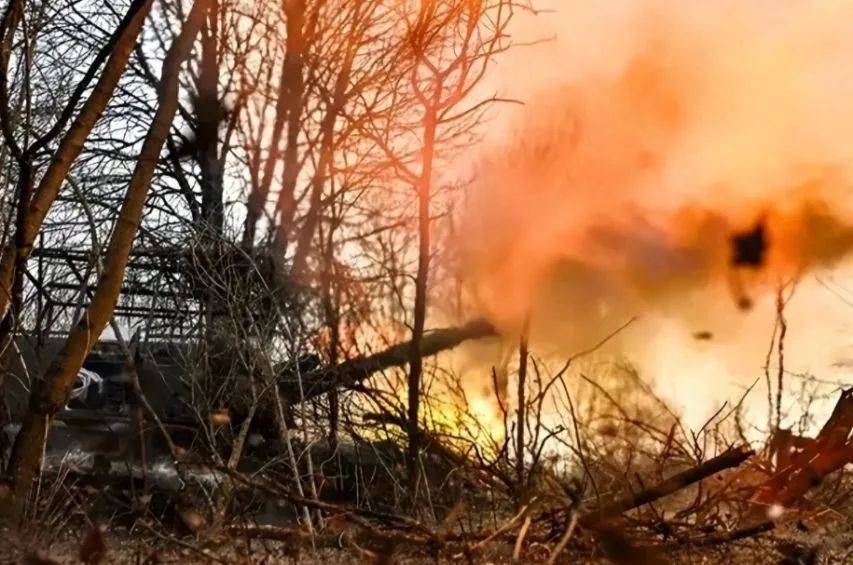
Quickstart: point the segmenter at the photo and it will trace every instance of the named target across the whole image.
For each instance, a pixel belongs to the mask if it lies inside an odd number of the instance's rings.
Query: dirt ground
[[[401,548],[385,555],[361,549],[356,539],[355,546],[318,548],[294,546],[285,542],[231,539],[201,546],[193,538],[120,537],[113,534],[106,537],[107,552],[98,563],[122,565],[136,565],[210,563],[258,565],[339,563],[344,565],[366,563],[386,564],[465,563],[497,564],[546,562],[548,554],[533,545],[526,547],[522,560],[512,560],[512,546],[506,544],[496,545],[469,559],[461,553],[446,552],[437,559],[423,551]],[[611,559],[572,551],[561,556],[557,563],[676,564],[712,563],[783,564],[853,563],[853,543],[845,536],[773,534],[712,548],[677,548],[666,553],[632,552],[613,554]],[[80,564],[81,537],[71,534],[60,540],[38,538],[27,541],[6,532],[0,538],[0,565],[23,565]]]

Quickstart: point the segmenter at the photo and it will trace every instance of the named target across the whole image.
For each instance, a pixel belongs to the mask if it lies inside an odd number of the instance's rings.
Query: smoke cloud
[[[849,33],[853,4],[832,0],[810,2],[611,0],[600,2],[566,2],[561,8],[560,61],[545,58],[546,72],[529,62],[532,77],[547,74],[549,85],[531,96],[507,143],[493,144],[479,159],[476,186],[463,215],[462,268],[478,307],[510,335],[516,334],[530,312],[536,337],[564,347],[585,345],[635,316],[667,320],[703,339],[736,333],[752,304],[766,304],[781,284],[842,263],[853,247],[853,212],[849,203],[853,181],[853,34]],[[756,337],[764,355],[770,329]]]

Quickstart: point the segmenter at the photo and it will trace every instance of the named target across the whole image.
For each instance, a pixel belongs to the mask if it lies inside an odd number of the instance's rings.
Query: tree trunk
[[[301,119],[304,87],[303,66],[305,43],[304,38],[305,0],[290,0],[283,2],[287,29],[286,52],[281,75],[275,119],[271,139],[271,151],[264,165],[264,170],[260,185],[249,195],[247,215],[244,227],[243,244],[246,249],[250,249],[254,243],[258,221],[266,204],[277,164],[279,149],[279,141],[287,123],[287,137],[284,154],[284,177],[276,208],[277,214],[281,208],[290,209],[288,203],[294,201],[293,196],[299,171],[298,149],[297,145]]]
[[[9,510],[14,518],[22,521],[33,480],[41,464],[46,438],[54,415],[65,405],[77,374],[91,348],[109,322],[119,297],[126,266],[161,150],[168,134],[178,105],[179,71],[182,62],[187,58],[212,0],[196,0],[179,35],[175,39],[165,58],[159,90],[159,105],[144,142],[113,232],[98,285],[89,307],[70,334],[62,349],[46,371],[44,379],[35,385],[30,400],[30,404],[14,444],[8,470],[13,474],[13,490]]]
[[[283,256],[286,252],[289,232],[295,215],[296,197],[296,184],[302,167],[298,152],[299,134],[301,130],[304,101],[305,80],[304,75],[304,62],[306,47],[305,33],[306,9],[305,0],[292,0],[284,3],[287,21],[287,52],[285,64],[288,68],[287,77],[287,97],[288,115],[287,138],[284,154],[284,169],[281,189],[276,203],[275,214],[277,221],[277,227],[274,232],[274,242],[277,252]]]
[[[319,223],[322,192],[333,162],[337,118],[345,103],[353,65],[356,53],[361,42],[362,34],[358,32],[359,15],[357,12],[354,16],[348,39],[347,48],[343,63],[334,84],[332,98],[321,123],[321,139],[319,159],[311,183],[311,191],[305,221],[298,234],[291,276],[296,280],[300,279],[306,266],[313,239]],[[278,227],[281,234],[278,238],[287,241],[287,231],[293,226],[285,225],[285,221],[292,222],[292,218],[284,218]]]
[[[527,381],[528,359],[529,319],[525,321],[520,341],[519,354],[519,362],[517,392],[517,420],[516,453],[516,473],[517,477],[519,494],[521,495],[525,488],[525,433],[526,411],[526,387]]]
[[[8,306],[13,300],[13,292],[14,268],[19,259],[15,250],[14,242],[20,240],[22,217],[21,208],[27,204],[27,196],[21,186],[30,181],[31,175],[27,174],[31,168],[14,136],[7,77],[16,31],[23,17],[25,3],[21,0],[12,0],[8,5],[0,22],[0,124],[5,145],[19,166],[19,177],[16,185],[17,211],[15,237],[7,243],[8,253],[4,252],[0,266],[0,330],[0,345],[3,351],[9,345],[15,325],[11,315],[6,317]]]
[[[17,195],[16,228],[15,240],[16,252],[14,262],[14,272],[11,296],[11,309],[6,313],[10,318],[10,324],[6,327],[11,329],[12,334],[0,336],[0,342],[5,346],[11,339],[18,326],[23,307],[23,298],[24,292],[23,278],[29,253],[25,237],[27,221],[27,205],[32,198],[34,181],[33,176],[33,167],[30,158],[26,157],[19,162],[19,174]]]
[[[213,0],[213,5],[208,15],[202,34],[201,58],[198,85],[198,98],[196,102],[196,110],[198,119],[197,130],[198,153],[197,158],[201,172],[202,214],[206,224],[204,228],[215,240],[221,235],[224,221],[222,175],[219,153],[219,126],[224,116],[224,109],[219,99],[218,24],[218,0]]]
[[[323,257],[323,271],[321,281],[322,302],[326,327],[329,332],[328,360],[330,369],[336,370],[339,361],[340,335],[340,304],[341,282],[335,278],[334,234],[337,220],[332,218],[326,239]],[[328,391],[329,411],[329,424],[328,437],[330,448],[334,451],[337,447],[337,437],[339,429],[339,400],[338,389],[335,387]]]
[[[410,493],[415,495],[418,481],[418,462],[420,446],[419,435],[419,416],[420,390],[423,368],[423,354],[421,349],[425,326],[427,285],[429,272],[431,247],[430,240],[430,196],[437,124],[437,117],[434,109],[428,109],[424,118],[424,143],[422,149],[422,169],[417,188],[418,194],[418,231],[419,239],[418,262],[415,291],[414,320],[410,353],[410,363],[408,383],[408,442],[407,465]]]

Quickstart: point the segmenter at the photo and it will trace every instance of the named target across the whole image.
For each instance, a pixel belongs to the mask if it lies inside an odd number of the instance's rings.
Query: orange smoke
[[[582,55],[584,42],[600,46],[590,60],[566,63],[566,83],[533,96],[510,143],[486,152],[478,169],[478,181],[463,220],[462,266],[477,303],[499,325],[515,334],[529,311],[552,331],[591,334],[590,329],[614,328],[630,316],[649,314],[694,320],[743,305],[814,269],[835,266],[853,247],[853,215],[849,206],[853,161],[853,42],[844,22],[853,21],[853,8],[837,1],[767,3],[721,2],[699,3],[661,1],[607,2],[619,16],[585,2],[568,2],[564,15]],[[760,227],[764,236],[760,259],[751,266],[737,263],[734,239]],[[619,36],[608,36],[608,17]]]

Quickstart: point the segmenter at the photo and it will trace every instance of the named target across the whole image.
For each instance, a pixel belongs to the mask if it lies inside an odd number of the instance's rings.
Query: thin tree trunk
[[[329,345],[328,350],[329,366],[332,370],[336,370],[339,361],[340,335],[340,284],[338,280],[333,281],[335,271],[334,264],[334,236],[337,219],[332,219],[326,239],[323,257],[322,290],[323,307],[326,326],[329,332]],[[337,449],[337,437],[339,429],[339,396],[337,388],[333,388],[328,392],[329,410],[329,429],[328,438],[330,447],[333,451]]]
[[[248,249],[252,247],[255,239],[257,224],[265,206],[275,173],[278,156],[279,140],[287,123],[287,136],[284,153],[284,176],[276,207],[276,216],[288,216],[295,202],[294,192],[299,172],[298,139],[301,124],[304,84],[303,67],[305,47],[305,0],[290,0],[283,2],[286,21],[286,52],[282,70],[275,120],[271,140],[271,153],[267,158],[261,183],[249,196],[246,221],[244,226],[243,245]]]
[[[293,279],[299,279],[307,265],[307,261],[312,242],[319,222],[322,192],[332,162],[334,133],[339,101],[342,97],[337,94],[321,125],[322,135],[320,154],[316,170],[311,181],[311,192],[309,198],[309,207],[304,224],[299,232],[291,273]],[[292,216],[282,219],[278,226],[277,231],[276,241],[286,243],[291,226],[285,222],[292,222]]]
[[[526,411],[526,387],[527,381],[528,359],[529,319],[525,321],[520,341],[519,352],[519,362],[517,392],[517,425],[516,448],[516,472],[518,484],[519,494],[522,493],[525,487],[525,433]]]
[[[4,344],[11,339],[18,326],[23,306],[23,277],[28,257],[27,244],[25,237],[28,217],[27,206],[32,197],[34,184],[32,163],[27,157],[19,162],[18,197],[18,204],[16,214],[16,222],[14,272],[11,294],[11,309],[7,314],[10,323],[7,327],[11,330],[10,334],[0,335],[0,343]]]
[[[430,241],[430,196],[437,124],[437,117],[434,109],[428,109],[424,118],[424,143],[422,149],[422,169],[417,188],[418,192],[418,231],[419,239],[418,262],[415,290],[414,321],[410,351],[410,363],[408,383],[408,442],[407,465],[410,493],[414,496],[417,486],[419,470],[418,460],[420,447],[419,420],[420,390],[423,368],[423,356],[421,348],[424,333],[427,299],[426,295],[429,271],[431,246]]]
[[[275,237],[273,242],[281,256],[286,253],[289,232],[295,216],[296,196],[296,185],[302,166],[300,162],[298,150],[299,134],[301,129],[304,101],[305,80],[304,73],[304,63],[306,47],[306,5],[305,0],[293,0],[285,3],[285,9],[287,21],[287,47],[288,51],[286,61],[290,69],[288,79],[287,95],[288,99],[288,116],[287,139],[283,157],[284,165],[282,184],[276,203],[275,216],[278,225],[274,232]]]
[[[5,143],[12,157],[19,161],[22,156],[22,152],[13,135],[12,121],[8,88],[8,69],[17,29],[22,19],[25,5],[24,0],[12,0],[8,5],[0,23],[0,125]],[[8,290],[8,286],[4,287]]]
[[[196,108],[198,119],[197,139],[198,143],[198,160],[201,174],[202,212],[206,224],[205,229],[210,231],[213,238],[221,235],[224,221],[222,177],[219,155],[219,125],[224,117],[218,94],[219,82],[218,45],[218,0],[213,0],[214,4],[208,15],[206,24],[202,31],[202,40],[201,57]]]
[[[334,153],[335,131],[338,116],[345,103],[355,56],[362,37],[358,30],[359,18],[358,11],[353,17],[353,21],[349,35],[346,53],[343,64],[334,84],[332,98],[321,123],[321,140],[319,160],[312,178],[309,205],[304,224],[298,234],[292,269],[292,277],[297,280],[301,277],[306,266],[313,239],[319,223],[322,193],[333,162]],[[279,233],[277,240],[287,241],[293,217],[283,219],[278,227]]]
[[[212,0],[213,4],[201,32],[201,54],[197,84],[198,95],[194,105],[197,118],[195,153],[193,157],[199,165],[201,197],[201,220],[196,227],[209,261],[215,264],[222,251],[222,239],[224,222],[222,162],[219,158],[219,127],[224,115],[224,109],[219,99],[218,23],[219,11],[219,0]],[[223,319],[224,306],[215,288],[204,288],[206,361],[209,367],[217,368],[230,363],[232,351],[227,329]]]
[[[0,122],[4,143],[4,162],[6,153],[12,156],[18,167],[18,177],[15,188],[16,204],[16,212],[14,216],[15,232],[13,237],[7,238],[4,232],[5,244],[14,251],[16,241],[20,240],[26,209],[32,190],[31,158],[25,154],[14,137],[13,126],[27,96],[20,95],[13,113],[7,83],[8,69],[17,28],[23,19],[25,4],[24,0],[11,0],[0,23],[0,104]],[[23,293],[23,285],[20,277],[14,277],[11,272],[9,277],[0,279],[0,303],[4,307],[0,311],[0,354],[3,358],[0,363],[0,426],[5,425],[7,418],[7,412],[5,404],[5,376],[7,365],[12,359],[13,355],[4,355],[12,348],[17,316],[7,309],[8,303],[14,303],[16,312],[20,311]],[[7,264],[12,268],[21,261],[19,256],[10,254]],[[29,90],[29,67],[32,58],[28,57],[25,76],[25,89]],[[0,439],[0,451],[5,451],[5,440]]]
[[[285,74],[290,69],[285,61],[282,67],[282,74],[271,135],[270,148],[258,184],[254,186],[247,199],[247,213],[244,225],[242,240],[243,247],[248,250],[253,248],[257,229],[257,223],[260,218],[267,201],[278,159],[279,143],[286,122],[287,108],[287,98],[285,94]]]
[[[13,474],[13,490],[9,510],[18,521],[23,518],[33,481],[41,464],[45,442],[54,415],[65,405],[77,374],[91,348],[109,322],[119,297],[126,266],[161,150],[171,127],[178,104],[179,72],[182,62],[187,58],[212,0],[196,0],[179,35],[175,39],[164,61],[159,93],[159,105],[144,142],[110,241],[102,274],[89,307],[71,332],[62,349],[46,371],[44,379],[34,387],[29,406],[14,444],[8,470]]]
[[[31,182],[31,160],[25,156],[13,133],[14,120],[12,116],[11,103],[8,88],[8,71],[16,32],[23,18],[25,4],[24,0],[12,0],[8,5],[0,22],[0,97],[0,123],[6,148],[15,160],[19,169],[15,192],[17,199],[15,226],[16,230],[15,236],[7,241],[9,252],[3,254],[4,261],[0,262],[0,337],[0,351],[4,351],[9,346],[14,331],[15,321],[11,314],[7,315],[8,305],[15,300],[14,267],[20,261],[15,250],[15,242],[20,240],[23,213],[21,208],[27,205],[28,193],[23,187]]]

